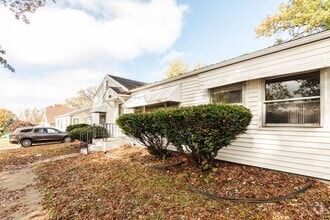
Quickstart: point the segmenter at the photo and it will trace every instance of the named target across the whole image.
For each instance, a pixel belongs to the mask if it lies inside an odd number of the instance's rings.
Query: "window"
[[[152,112],[159,109],[164,108],[175,108],[179,106],[179,103],[177,102],[167,101],[169,102],[165,102],[151,105],[145,106],[145,112]]]
[[[47,130],[49,134],[55,134],[59,133],[59,131],[51,128],[48,128]]]
[[[81,123],[80,122],[80,118],[73,118],[72,121],[73,125]]]
[[[36,128],[35,130],[34,128],[34,133],[47,133],[47,132],[46,128]]]
[[[213,88],[215,89],[211,89],[210,94],[211,92],[211,102],[214,103],[227,103],[238,104],[243,102],[242,99],[242,84],[236,84],[228,86]]]
[[[280,125],[303,126],[320,126],[320,72],[314,72],[312,73],[304,74],[273,79],[267,80],[265,82],[265,125]]]

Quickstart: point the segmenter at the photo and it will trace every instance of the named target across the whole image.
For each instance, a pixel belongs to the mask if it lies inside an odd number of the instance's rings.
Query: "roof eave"
[[[172,78],[166,79],[144,86],[134,89],[130,90],[130,92],[137,92],[144,89],[155,87],[155,86],[190,77],[195,75],[224,67],[249,60],[264,56],[281,51],[297,47],[303,45],[319,41],[330,38],[330,30],[326,31],[320,33],[314,34],[301,38],[289,41],[282,44],[276,45],[266,48],[250,53],[236,57],[213,64],[206,66],[196,70],[190,71],[181,75]]]

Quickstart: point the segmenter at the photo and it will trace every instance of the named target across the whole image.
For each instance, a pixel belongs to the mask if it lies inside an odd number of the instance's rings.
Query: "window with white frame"
[[[81,123],[80,122],[80,118],[74,118],[73,117],[72,122],[73,125]]]
[[[265,107],[265,125],[277,125],[300,126],[320,126],[320,72],[311,72],[313,73],[302,74],[266,80],[265,81],[265,99],[264,103]]]
[[[210,90],[211,102],[214,103],[225,103],[238,104],[243,103],[242,96],[242,83],[238,83],[240,84],[235,84],[227,86],[225,86],[214,88]]]

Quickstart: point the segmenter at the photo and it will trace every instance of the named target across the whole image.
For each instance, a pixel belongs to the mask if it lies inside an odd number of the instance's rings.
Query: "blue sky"
[[[275,38],[256,38],[254,29],[266,15],[275,14],[282,0],[209,0],[205,1],[191,0],[162,0],[144,1],[124,0],[120,1],[112,0],[63,0],[40,9],[34,14],[28,16],[31,22],[30,26],[15,19],[13,14],[5,7],[0,6],[0,25],[2,29],[0,37],[0,44],[7,52],[6,57],[15,68],[17,72],[11,73],[5,69],[0,69],[0,108],[5,108],[17,112],[29,108],[42,108],[59,103],[63,103],[65,99],[75,96],[77,91],[95,85],[99,85],[105,74],[111,74],[147,82],[153,82],[164,78],[166,69],[171,59],[180,58],[189,63],[191,70],[198,61],[208,65],[261,49],[273,45]]]

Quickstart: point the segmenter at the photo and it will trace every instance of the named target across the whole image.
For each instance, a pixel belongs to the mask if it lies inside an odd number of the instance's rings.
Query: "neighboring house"
[[[82,123],[91,125],[91,114],[90,112],[91,108],[83,108],[81,109],[75,110],[61,115],[55,116],[55,127],[61,130],[65,131],[67,126],[77,124],[82,124]]]
[[[123,104],[130,96],[128,91],[146,85],[146,83],[136,81],[115,76],[110,75],[106,75],[103,80],[96,92],[96,93],[93,99],[92,108],[90,112],[92,113],[92,123],[97,125],[102,124],[115,124],[115,119],[119,117],[120,115],[124,113]]]
[[[77,110],[76,108],[71,108],[61,104],[56,104],[53,106],[46,107],[46,108],[43,115],[43,119],[41,125],[46,126],[56,127],[55,126],[55,117],[59,115],[63,115],[63,114]]]
[[[330,30],[254,52],[186,73],[182,75],[128,91],[132,96],[125,102],[124,107],[138,112],[148,112],[161,107],[174,106],[190,106],[203,104],[224,102],[244,105],[252,112],[253,117],[246,133],[242,135],[229,146],[220,150],[217,158],[222,160],[300,174],[330,180]]]

